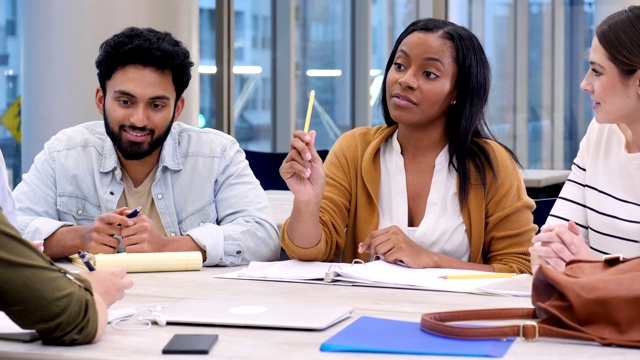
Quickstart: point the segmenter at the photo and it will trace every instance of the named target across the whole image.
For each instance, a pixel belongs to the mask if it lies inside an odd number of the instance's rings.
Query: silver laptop
[[[231,301],[206,299],[186,299],[170,305],[160,311],[166,318],[167,323],[182,324],[217,325],[226,326],[249,327],[322,330],[352,315],[353,308],[345,306],[314,305],[306,303],[273,303],[258,301],[247,301],[237,300]]]

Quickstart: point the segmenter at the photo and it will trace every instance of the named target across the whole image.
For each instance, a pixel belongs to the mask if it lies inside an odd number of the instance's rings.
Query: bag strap
[[[423,314],[421,320],[421,329],[425,331],[439,335],[457,338],[472,339],[519,337],[532,342],[540,337],[554,337],[594,341],[602,340],[589,335],[573,331],[558,328],[533,320],[537,320],[536,310],[532,308],[502,308],[498,309],[471,310],[440,312]],[[514,319],[531,319],[520,324],[513,325],[472,327],[463,325],[448,325],[447,322],[452,322],[478,320],[511,320]]]

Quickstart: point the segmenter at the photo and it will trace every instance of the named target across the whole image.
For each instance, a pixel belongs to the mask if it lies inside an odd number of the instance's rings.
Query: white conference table
[[[0,341],[0,358],[25,359],[110,359],[133,358],[137,359],[160,358],[162,348],[175,333],[218,334],[219,338],[208,355],[215,358],[238,359],[390,359],[392,354],[332,353],[319,351],[320,344],[362,315],[399,320],[419,322],[421,313],[428,312],[477,308],[530,307],[530,298],[517,298],[414,290],[332,285],[292,283],[214,278],[215,274],[238,270],[238,268],[207,268],[196,272],[145,273],[130,274],[135,284],[119,304],[128,306],[154,304],[168,304],[184,298],[239,299],[343,305],[348,305],[356,309],[353,316],[323,331],[282,330],[203,326],[153,325],[150,329],[141,331],[129,331],[108,327],[100,342],[96,344],[70,347],[43,346],[41,342],[27,343]],[[505,359],[568,359],[572,358],[589,359],[636,359],[640,354],[640,350],[605,347],[589,343],[580,343],[546,339],[530,342],[518,339],[506,354]],[[204,355],[166,355],[168,359],[194,359]],[[423,356],[429,359],[452,359],[457,357]],[[412,355],[394,355],[398,358],[417,358]]]

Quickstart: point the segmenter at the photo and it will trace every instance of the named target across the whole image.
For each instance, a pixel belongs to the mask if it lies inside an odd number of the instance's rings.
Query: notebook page
[[[128,253],[106,254],[96,254],[94,260],[96,269],[119,268],[123,268],[128,272],[150,272],[173,271],[180,271],[201,270],[202,266],[202,254],[198,251],[192,251],[188,252],[170,252],[148,253]]]

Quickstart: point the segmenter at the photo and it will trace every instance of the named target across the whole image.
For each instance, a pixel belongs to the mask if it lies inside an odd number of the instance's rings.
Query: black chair
[[[544,199],[536,199],[534,200],[536,207],[533,211],[533,218],[534,223],[538,226],[538,233],[540,228],[544,225],[550,212],[554,205],[556,198],[546,198]]]
[[[279,168],[286,157],[288,153],[266,152],[260,152],[248,150],[244,150],[249,165],[264,190],[289,190],[285,182],[280,175]],[[324,162],[329,150],[318,150],[319,155]]]

